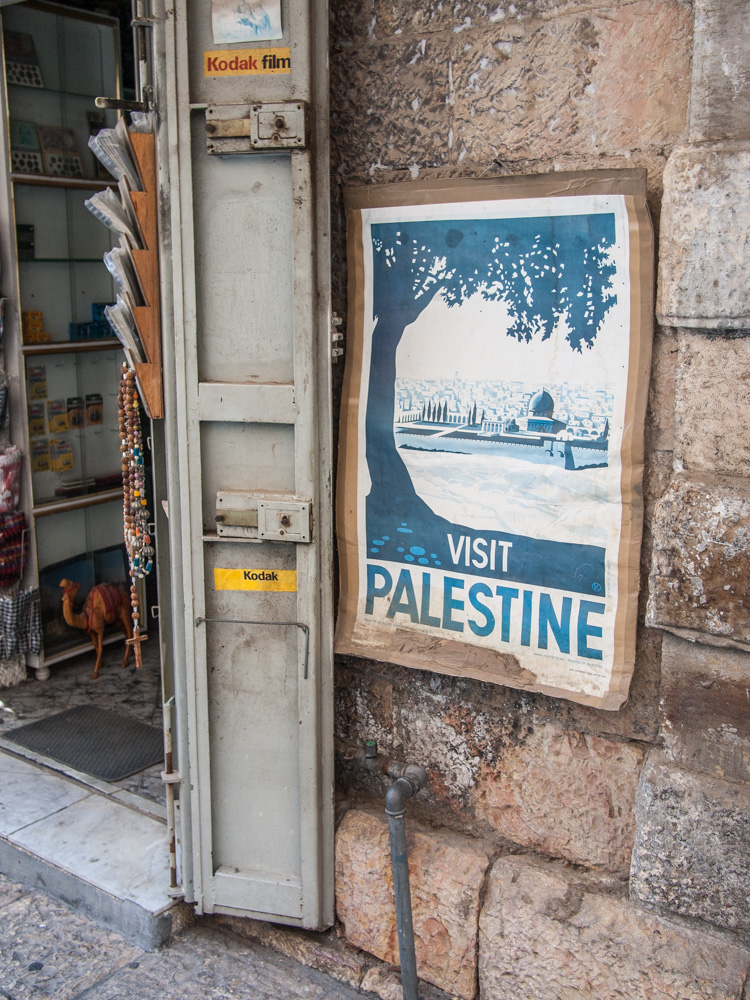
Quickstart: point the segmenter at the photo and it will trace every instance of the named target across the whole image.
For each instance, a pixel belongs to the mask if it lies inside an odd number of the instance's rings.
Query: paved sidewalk
[[[29,890],[0,875],[0,999],[5,1000],[38,1000],[46,996],[61,1000],[220,1000],[361,1000],[374,994],[364,994],[246,939],[241,939],[209,920],[200,920],[176,938],[170,946],[158,953],[148,953],[38,890]]]

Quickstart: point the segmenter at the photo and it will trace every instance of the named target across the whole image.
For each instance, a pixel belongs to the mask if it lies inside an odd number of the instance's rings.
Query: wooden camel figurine
[[[91,679],[98,678],[102,660],[103,636],[106,625],[115,624],[125,633],[126,641],[125,652],[121,666],[125,668],[130,654],[132,642],[131,605],[130,599],[126,593],[118,587],[110,584],[100,584],[92,587],[86,598],[81,613],[74,612],[73,601],[80,588],[80,583],[64,579],[59,584],[63,591],[62,606],[64,620],[69,625],[87,632],[96,652],[96,661]]]

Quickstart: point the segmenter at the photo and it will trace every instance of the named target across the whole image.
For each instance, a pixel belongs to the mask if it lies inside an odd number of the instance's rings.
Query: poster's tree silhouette
[[[409,475],[394,443],[393,426],[397,348],[404,331],[437,296],[453,307],[478,294],[487,300],[505,303],[510,319],[508,327],[500,333],[524,342],[548,339],[560,323],[572,351],[582,353],[592,347],[608,311],[617,302],[611,281],[616,269],[611,256],[615,240],[614,215],[600,214],[510,219],[481,219],[451,223],[433,222],[372,224],[374,329],[367,413],[367,457],[372,483],[367,512],[388,517],[425,515],[428,509],[415,494]]]

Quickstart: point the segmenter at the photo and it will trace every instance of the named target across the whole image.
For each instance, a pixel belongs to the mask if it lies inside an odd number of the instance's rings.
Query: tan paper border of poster
[[[339,552],[340,592],[335,641],[335,652],[535,691],[607,710],[618,710],[627,699],[635,661],[643,509],[642,486],[645,423],[653,330],[653,231],[646,201],[646,170],[628,169],[472,180],[458,179],[351,188],[345,192],[349,294],[347,318],[347,361],[342,395],[337,491],[337,533]],[[614,629],[614,660],[608,689],[601,697],[539,683],[534,672],[522,668],[514,655],[399,628],[387,629],[357,621],[358,565],[357,489],[359,396],[363,363],[364,295],[361,209],[370,208],[595,194],[625,196],[628,220],[631,300],[630,355],[622,446],[621,502],[623,512],[618,567],[618,598]]]

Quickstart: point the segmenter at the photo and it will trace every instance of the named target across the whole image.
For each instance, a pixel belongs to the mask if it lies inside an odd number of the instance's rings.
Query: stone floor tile
[[[137,773],[114,783],[124,790],[161,804],[165,802],[165,787],[161,775],[163,768],[163,764],[158,764],[153,767]]]
[[[74,803],[86,798],[90,794],[87,790],[56,774],[45,771],[27,761],[0,752],[0,836],[7,836],[31,824],[48,817]]]
[[[118,801],[99,795],[93,794],[19,831],[9,838],[11,842],[57,866],[76,873],[78,877],[119,898],[129,900],[153,913],[158,913],[170,904],[166,889],[169,883],[168,838],[166,825],[153,818],[134,811]]]
[[[121,1000],[128,997],[151,1000],[265,1000],[361,1000],[362,994],[320,973],[299,965],[292,960],[212,927],[199,924],[162,952],[144,955],[135,963],[121,966],[114,975],[97,985],[86,994],[86,1000]]]
[[[161,952],[145,952],[116,933],[102,929],[87,917],[46,896],[40,889],[28,890],[0,874],[0,996],[14,1000],[39,1000],[48,996],[60,1000],[278,1000],[362,1000],[363,993],[217,925],[211,918],[200,918]]]
[[[19,726],[82,705],[94,705],[113,712],[134,717],[140,721],[162,729],[161,686],[158,644],[154,643],[150,650],[143,648],[143,668],[137,671],[131,663],[124,671],[120,667],[122,653],[119,643],[105,648],[101,675],[95,682],[90,679],[94,658],[94,653],[85,653],[52,668],[52,677],[42,682],[32,678],[17,686],[0,691],[0,736]],[[160,777],[162,764],[116,783],[122,788],[157,803],[164,803],[164,787]]]
[[[14,882],[0,874],[0,909],[26,893],[27,890],[19,883]]]
[[[39,892],[28,892],[2,907],[0,918],[2,929],[0,936],[0,995],[18,1000],[35,1000],[47,996],[60,1000],[74,1000],[86,989],[99,983],[123,965],[135,960],[145,953],[113,932],[102,929],[86,917]]]

